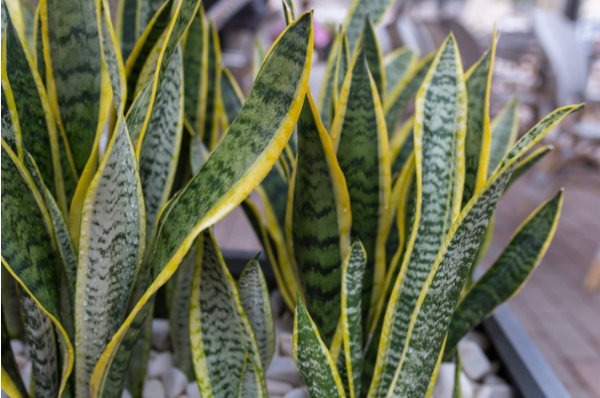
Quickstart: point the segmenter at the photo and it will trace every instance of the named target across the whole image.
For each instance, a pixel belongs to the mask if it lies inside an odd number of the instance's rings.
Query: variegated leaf
[[[261,388],[262,381],[259,371],[251,360],[247,355],[243,368],[237,398],[267,398],[267,392]]]
[[[391,0],[353,0],[343,25],[344,30],[347,34],[350,48],[352,55],[356,50],[358,40],[362,31],[363,32],[365,21],[369,17],[375,26],[382,20],[386,12],[395,3]]]
[[[61,323],[58,287],[60,283],[58,276],[58,260],[54,251],[52,235],[49,231],[52,222],[43,202],[42,198],[29,174],[8,145],[2,139],[2,212],[2,224],[16,226],[13,228],[5,229],[2,234],[2,263],[45,315],[49,317],[59,336],[63,358],[65,358],[61,372],[59,394],[63,391],[73,366],[73,348],[66,332]]]
[[[408,160],[414,149],[414,141],[413,130],[414,118],[411,118],[404,123],[400,129],[391,136],[390,146],[391,168],[392,176],[394,184],[398,175]]]
[[[46,85],[52,106],[60,129],[64,132],[68,145],[67,150],[72,159],[76,174],[80,175],[88,162],[97,138],[102,132],[107,114],[110,100],[110,96],[105,95],[102,90],[102,82],[100,38],[96,2],[81,0],[74,1],[60,0],[41,0],[40,5],[46,76]]]
[[[297,300],[297,305],[295,313],[293,343],[293,352],[297,367],[304,382],[308,389],[311,398],[346,398],[343,385],[334,361],[326,346],[319,335],[318,329],[312,320],[306,308],[301,300]]]
[[[369,70],[374,80],[382,103],[385,104],[386,88],[386,81],[385,70],[382,53],[371,19],[367,17],[364,26],[361,45],[363,46]]]
[[[464,206],[478,190],[482,188],[488,177],[488,170],[491,142],[491,134],[489,114],[489,104],[496,45],[496,34],[494,34],[492,48],[484,54],[476,64],[472,66],[466,74],[466,84],[468,97],[467,120],[467,131],[465,143],[465,179],[462,202]]]
[[[131,53],[127,58],[126,67],[127,87],[128,96],[125,107],[125,111],[129,110],[135,99],[135,91],[140,75],[145,64],[152,51],[161,38],[168,27],[171,20],[171,15],[173,0],[167,0],[163,5],[156,13],[131,51]]]
[[[342,312],[341,319],[344,347],[344,352],[349,394],[351,398],[357,398],[361,397],[361,382],[363,357],[362,353],[363,339],[362,316],[362,307],[361,302],[362,298],[363,282],[366,266],[366,254],[360,241],[355,241],[348,256],[344,261],[342,268],[342,283],[341,302]]]
[[[258,345],[262,368],[267,369],[275,352],[275,332],[272,312],[267,284],[259,263],[257,255],[246,265],[238,281],[238,289],[242,306],[248,318]]]
[[[508,150],[516,141],[519,128],[518,109],[519,104],[517,97],[505,105],[495,118],[491,121],[491,145],[488,169],[488,177],[491,175]]]
[[[7,326],[5,319],[4,309],[1,314],[1,342],[2,356],[1,360],[2,378],[2,389],[10,398],[26,398],[28,395],[26,388],[20,374],[10,342]],[[4,272],[2,278],[5,279]],[[3,264],[1,269],[4,269]]]
[[[227,128],[233,121],[239,112],[244,102],[244,96],[239,86],[231,72],[226,67],[222,67],[221,92],[224,114]],[[224,130],[228,130],[225,127]]]
[[[3,69],[2,76],[9,81],[20,128],[22,144],[24,148],[33,155],[40,168],[41,175],[46,185],[50,190],[60,201],[62,209],[66,211],[67,202],[63,191],[58,149],[58,136],[53,116],[49,104],[47,95],[29,52],[25,39],[20,37],[9,19],[3,41],[2,61]]]
[[[148,311],[148,305],[155,293],[172,275],[200,232],[214,224],[242,202],[267,173],[285,146],[299,115],[307,86],[313,39],[311,14],[305,14],[296,22],[286,29],[265,60],[254,87],[238,116],[217,148],[186,187],[178,193],[161,217],[151,268],[151,283],[120,328],[113,337],[95,368],[91,383],[92,394],[100,393],[120,345],[126,343],[128,331],[139,327]],[[280,70],[285,70],[287,78],[284,82],[278,78]],[[292,53],[289,48],[296,48]]]
[[[139,172],[145,204],[147,238],[151,237],[152,229],[155,225],[160,208],[166,203],[170,196],[179,157],[183,132],[184,112],[183,69],[181,51],[179,47],[169,61],[159,89],[156,94],[156,98],[146,132],[143,139],[139,160]]]
[[[289,193],[287,216],[288,247],[296,263],[306,297],[307,308],[312,314],[325,344],[329,346],[336,330],[340,316],[341,270],[340,266],[350,250],[350,230],[352,222],[350,210],[350,201],[345,179],[337,160],[329,137],[321,121],[316,107],[309,93],[305,99],[298,125],[298,157]]]
[[[219,122],[220,114],[219,104],[221,93],[221,76],[222,72],[221,61],[221,50],[218,32],[215,25],[211,21],[209,30],[207,68],[208,77],[204,124],[197,127],[200,135],[208,149],[212,151],[216,146],[219,140]]]
[[[340,97],[331,133],[333,145],[336,151],[340,167],[346,179],[350,200],[352,219],[352,234],[361,239],[367,254],[367,266],[363,288],[364,294],[362,302],[365,317],[369,306],[377,297],[382,286],[385,269],[385,240],[383,236],[388,218],[391,183],[388,139],[383,112],[375,83],[369,71],[365,52],[361,47],[357,52],[346,78]]]
[[[384,62],[386,81],[386,95],[389,95],[392,91],[414,67],[418,61],[418,55],[407,47],[401,47],[384,56]]]
[[[336,60],[336,63],[334,79],[334,89],[332,93],[332,101],[331,105],[332,117],[334,117],[335,107],[338,101],[340,92],[341,92],[343,86],[344,80],[351,62],[351,57],[347,38],[345,34],[340,30],[340,34],[342,35],[341,42],[339,48],[340,53]]]
[[[452,353],[458,342],[467,332],[493,313],[496,307],[505,302],[517,293],[531,275],[545,254],[554,235],[562,207],[563,195],[562,190],[553,198],[541,206],[522,224],[500,256],[481,278],[470,289],[461,301],[452,318],[446,344],[446,355]]]
[[[116,20],[116,32],[120,45],[123,58],[127,59],[131,53],[138,39],[136,28],[136,23],[130,23],[130,21],[135,21],[137,10],[138,0],[119,0],[118,2]]]
[[[210,230],[205,230],[199,239],[198,255],[201,256],[195,268],[193,280],[189,319],[193,363],[201,395],[205,397],[223,398],[235,396],[238,392],[239,384],[243,374],[243,367],[247,353],[256,364],[259,374],[263,372],[260,356],[254,334],[242,306],[238,291]],[[260,385],[261,390],[266,387]]]
[[[333,122],[336,102],[335,89],[336,68],[338,63],[338,58],[344,44],[344,39],[340,33],[333,42],[331,46],[324,73],[318,99],[318,107],[320,110],[321,119],[326,129],[329,131]]]
[[[25,340],[30,348],[30,354],[32,366],[32,392],[35,397],[46,398],[53,398],[59,395],[60,374],[58,363],[58,344],[50,318],[40,309],[36,303],[25,291],[21,289],[20,300],[25,326]]]
[[[435,54],[430,54],[417,63],[413,63],[404,76],[388,94],[384,110],[388,132],[390,136],[394,133],[402,115],[408,104],[415,96],[427,74],[433,60]]]
[[[543,146],[534,151],[530,154],[519,161],[511,178],[509,182],[509,186],[516,182],[519,178],[535,165],[553,150],[553,146]]]
[[[110,339],[121,324],[126,314],[127,305],[143,256],[146,238],[145,233],[145,215],[141,184],[138,173],[134,152],[125,123],[121,117],[116,132],[113,136],[98,171],[91,184],[84,202],[79,249],[75,307],[75,336],[77,368],[75,374],[75,389],[78,396],[84,397],[90,395],[89,384],[91,375],[96,364]]]
[[[379,346],[375,371],[369,393],[370,398],[386,396],[401,354],[412,313],[437,253],[454,219],[460,213],[464,172],[464,150],[466,107],[465,86],[460,57],[454,38],[451,34],[440,48],[417,96],[414,128],[417,200],[413,227],[397,278],[392,283],[394,300],[387,306]]]
[[[1,105],[1,120],[2,124],[1,133],[2,138],[21,159],[23,156],[22,139],[22,135],[19,122],[17,110],[10,84],[7,79],[2,78]],[[4,75],[4,67],[2,72]]]
[[[193,380],[195,376],[193,367],[190,340],[189,314],[190,310],[190,299],[192,291],[192,281],[194,272],[197,262],[201,260],[202,251],[199,258],[197,254],[196,246],[193,246],[183,260],[181,265],[174,277],[169,283],[174,282],[173,296],[169,310],[170,324],[170,333],[174,354],[174,361],[177,367],[187,374],[188,380]]]
[[[209,82],[208,77],[209,66],[208,61],[210,32],[204,12],[204,7],[201,5],[190,26],[183,49],[184,80],[185,100],[185,116],[194,130],[198,135],[205,123],[206,113],[206,108]]]
[[[1,311],[3,316],[6,320],[7,332],[11,339],[22,339],[24,335],[24,328],[17,290],[18,284],[7,269],[3,266],[1,267]]]
[[[196,133],[191,139],[190,161],[193,174],[197,173],[200,168],[204,163],[207,159],[210,153],[199,136]]]

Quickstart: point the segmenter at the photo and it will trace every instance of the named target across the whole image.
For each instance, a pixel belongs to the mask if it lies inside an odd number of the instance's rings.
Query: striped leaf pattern
[[[374,376],[368,397],[386,397],[395,370],[398,365],[412,313],[437,253],[453,220],[460,211],[464,173],[464,149],[466,106],[465,89],[460,58],[454,37],[450,36],[440,49],[417,96],[414,129],[417,194],[415,218],[408,246],[397,279],[393,284],[392,298],[386,310]]]
[[[361,396],[362,352],[363,333],[362,326],[362,307],[361,302],[363,286],[362,287],[366,264],[366,255],[363,247],[360,241],[354,241],[349,255],[345,260],[342,266],[342,296],[341,303],[342,311],[341,322],[343,335],[344,349],[349,396],[353,398]]]
[[[460,303],[454,314],[450,327],[446,344],[446,353],[451,352],[462,337],[472,328],[476,326],[485,318],[491,314],[496,307],[505,302],[516,293],[525,283],[542,259],[555,233],[563,201],[563,195],[561,191],[537,210],[524,222],[500,256],[481,278],[470,289]]]
[[[361,34],[364,28],[365,22],[369,17],[376,26],[381,21],[386,12],[392,5],[394,1],[388,0],[353,0],[343,25],[344,30],[347,34],[351,53],[354,53]]]
[[[341,379],[333,359],[326,346],[320,337],[317,326],[315,325],[302,301],[298,299],[298,302],[295,313],[293,343],[293,352],[297,367],[305,384],[307,387],[311,398],[344,398],[346,397]]]
[[[101,89],[101,53],[97,11],[95,2],[83,0],[72,1],[68,0],[42,0],[40,4],[45,67],[47,75],[46,81],[52,105],[57,116],[57,121],[66,136],[77,175],[81,174],[90,157],[97,134],[101,133],[104,123],[101,113],[102,101],[106,101]]]
[[[19,126],[25,134],[21,134],[22,144],[26,150],[34,156],[39,166],[44,182],[57,198],[61,198],[65,202],[61,203],[66,208],[64,193],[59,194],[58,187],[61,181],[60,166],[58,159],[58,145],[57,132],[45,89],[34,65],[24,39],[19,36],[13,24],[9,19],[3,42],[3,74],[10,83],[11,91],[14,99],[15,111],[18,116]]]
[[[510,186],[515,182],[525,173],[530,169],[553,150],[553,146],[544,146],[533,151],[527,156],[522,159],[517,165],[509,183]]]
[[[492,130],[490,155],[488,169],[488,178],[492,173],[508,150],[516,141],[519,128],[518,109],[518,99],[515,98],[505,105],[495,118],[491,121],[491,132]]]
[[[10,342],[7,325],[5,319],[5,311],[3,310],[1,314],[1,343],[2,355],[1,360],[2,378],[2,389],[9,397],[18,398],[24,398],[28,396],[26,388],[20,374]],[[5,269],[3,265],[1,269]],[[3,278],[5,277],[3,273]]]
[[[56,337],[53,330],[53,326],[49,317],[40,309],[36,303],[26,292],[22,290],[20,296],[20,300],[25,326],[25,339],[30,348],[30,355],[32,366],[32,392],[35,397],[48,398],[56,398],[59,394],[60,375],[58,371],[58,350]]]
[[[2,111],[1,118],[1,135],[3,140],[8,144],[10,148],[22,158],[23,156],[22,140],[20,126],[16,107],[8,79],[2,79],[1,102],[1,107]],[[4,67],[3,70],[4,75]]]
[[[382,52],[372,23],[368,17],[364,25],[364,30],[362,34],[362,46],[363,46],[369,70],[374,80],[382,103],[385,103],[386,85],[386,78]]]
[[[342,32],[338,33],[342,35],[340,47],[339,49],[340,53],[336,61],[336,66],[334,80],[334,88],[332,95],[332,105],[331,103],[332,116],[334,116],[335,106],[338,102],[339,96],[343,86],[344,80],[351,62],[351,57],[348,42],[346,35]]]
[[[257,255],[246,265],[240,276],[238,283],[238,289],[242,306],[247,316],[255,336],[259,350],[262,368],[267,369],[275,352],[275,332],[269,294],[267,284],[259,263]],[[253,372],[254,365],[250,364],[252,369],[245,369]]]
[[[407,47],[402,47],[395,50],[388,54],[384,57],[384,63],[386,82],[385,86],[386,96],[389,95],[392,91],[414,67],[418,61],[418,55]]]
[[[52,235],[48,230],[51,220],[43,204],[43,200],[26,170],[19,162],[16,156],[4,141],[2,141],[2,210],[2,224],[13,225],[17,228],[6,229],[2,235],[2,263],[45,315],[49,317],[64,343],[61,347],[65,361],[61,371],[60,394],[64,390],[67,378],[71,372],[73,364],[73,349],[61,321],[58,287],[58,261],[54,252]]]
[[[431,54],[412,66],[402,79],[401,79],[388,95],[384,110],[388,132],[390,135],[394,133],[400,119],[410,100],[414,98],[429,70],[435,54]]]
[[[328,132],[333,121],[336,103],[335,102],[335,84],[336,68],[338,64],[338,59],[342,50],[342,46],[344,45],[342,36],[338,35],[332,44],[326,65],[325,71],[323,77],[323,83],[320,90],[318,100],[318,107],[320,111],[321,120]]]
[[[75,336],[77,368],[75,382],[77,396],[88,396],[90,377],[97,362],[112,336],[122,323],[127,309],[127,302],[132,292],[134,282],[142,260],[145,244],[145,217],[142,193],[134,152],[125,123],[121,118],[117,131],[113,136],[101,165],[89,188],[83,210],[76,289],[75,312],[76,325]]]
[[[292,233],[288,238],[289,249],[293,254],[307,299],[307,308],[312,314],[325,344],[329,345],[336,330],[340,314],[341,271],[340,267],[350,248],[350,233],[351,223],[350,202],[345,180],[337,160],[329,137],[322,124],[315,105],[309,93],[306,97],[298,123],[298,154],[288,206],[288,232]]]
[[[201,4],[199,9],[190,26],[184,46],[183,51],[185,103],[185,116],[189,121],[195,132],[199,133],[205,122],[208,83],[208,72],[209,28],[204,12],[204,8]]]
[[[365,51],[362,47],[356,54],[342,90],[331,135],[341,169],[346,179],[350,199],[352,219],[352,235],[361,239],[367,254],[367,267],[364,286],[363,311],[365,316],[370,303],[376,298],[383,281],[385,266],[385,241],[381,236],[387,222],[391,185],[388,138],[382,109],[376,86],[368,68]]]
[[[496,37],[494,36],[492,47],[466,74],[466,84],[468,96],[467,123],[467,131],[465,143],[465,181],[463,193],[463,206],[470,200],[474,193],[484,185],[487,180],[491,138],[491,134],[489,114],[489,102],[496,44]]]
[[[199,127],[199,133],[207,147],[211,150],[217,145],[219,130],[219,102],[221,94],[221,52],[218,32],[214,24],[210,23],[209,30],[207,68],[207,75],[208,77],[204,124]]]
[[[201,236],[198,250],[202,253],[194,272],[190,310],[190,327],[192,352],[194,367],[202,397],[231,397],[236,395],[243,373],[243,368],[247,354],[260,364],[260,359],[254,336],[241,304],[239,294],[210,230],[206,230]],[[259,365],[258,370],[263,371]]]
[[[215,223],[241,202],[264,177],[285,146],[300,112],[307,85],[313,39],[311,14],[305,14],[285,30],[266,59],[252,91],[235,121],[218,147],[186,187],[179,193],[163,215],[164,221],[160,223],[152,263],[152,281],[125,321],[110,342],[95,368],[91,384],[92,391],[97,391],[107,377],[106,372],[115,358],[119,345],[123,342],[130,327],[134,328],[138,323],[135,317],[148,313],[148,302],[154,294],[172,275],[200,232]],[[277,78],[279,70],[284,70],[288,78],[283,81]]]
[[[481,192],[474,197],[463,210],[461,214],[453,224],[427,276],[427,280],[420,293],[410,320],[401,357],[395,370],[394,378],[387,396],[425,396],[438,363],[438,359],[443,348],[447,330],[470,269],[486,231],[489,221],[514,169],[514,164],[510,164],[499,173],[494,175]],[[394,302],[398,297],[391,297]]]
[[[159,210],[168,200],[172,188],[180,152],[183,131],[184,113],[183,71],[181,51],[178,46],[168,65],[156,95],[156,99],[142,144],[139,160],[139,173],[142,185],[145,203],[147,236],[151,237],[151,232],[156,222]]]
[[[262,380],[259,371],[248,356],[243,367],[238,394],[238,398],[262,398],[267,397],[267,393],[261,387]]]

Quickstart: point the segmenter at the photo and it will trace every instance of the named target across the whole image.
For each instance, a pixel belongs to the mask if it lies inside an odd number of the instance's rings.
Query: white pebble
[[[189,383],[186,388],[186,395],[190,398],[201,398],[200,392],[199,390],[198,383],[194,381]]]
[[[169,352],[164,352],[158,354],[153,358],[149,361],[147,369],[147,378],[158,378],[166,373],[170,369],[172,368],[173,364],[172,354]]]
[[[455,370],[456,368],[454,363],[442,363],[440,367],[434,388],[433,395],[436,398],[453,398],[453,393],[455,377]],[[461,372],[461,389],[463,398],[473,398],[473,388],[471,383],[465,375]]]
[[[132,398],[132,396],[130,392],[126,389],[124,389],[122,395],[122,397],[120,398]]]
[[[476,393],[475,398],[512,398],[513,396],[512,389],[507,385],[483,385],[477,389]]]
[[[20,371],[21,376],[26,388],[27,392],[30,393],[31,391],[31,383],[30,383],[32,371],[32,363],[28,362],[26,366],[23,367]]]
[[[162,384],[159,380],[155,379],[147,380],[144,384],[142,395],[145,398],[166,398],[165,390]]]
[[[278,336],[279,350],[279,354],[284,357],[293,357],[293,335],[289,333],[280,333]]]
[[[479,331],[473,330],[466,334],[464,338],[462,339],[471,341],[477,344],[481,349],[485,351],[489,349],[490,345],[490,343],[488,337]]]
[[[21,354],[19,354],[15,356],[15,360],[19,369],[21,369],[27,365],[30,361],[28,358]]]
[[[14,356],[25,353],[24,352],[24,347],[23,343],[19,340],[11,340],[10,343]]]
[[[184,373],[180,370],[176,368],[172,368],[162,375],[162,379],[165,389],[168,398],[176,398],[183,393],[186,389],[188,381]]]
[[[293,359],[289,357],[274,356],[266,374],[267,379],[269,379],[286,382],[294,386],[301,386],[301,377],[296,367],[295,363]]]
[[[469,378],[473,380],[479,380],[481,379],[492,371],[492,367],[491,363],[479,345],[469,340],[464,340],[459,343],[458,348],[461,357],[463,369]]]
[[[268,378],[267,383],[267,388],[269,395],[269,396],[276,395],[285,395],[285,394],[293,389],[293,386],[287,383],[281,381],[275,380],[269,380]]]
[[[494,374],[490,374],[483,379],[483,384],[486,385],[508,385],[506,381],[502,378]]]
[[[170,344],[169,337],[169,321],[165,319],[154,319],[152,322],[152,336],[151,340],[152,346],[159,351],[164,351],[168,349]]]
[[[287,393],[284,397],[285,398],[310,398],[310,396],[307,388],[305,387],[301,387],[303,388],[296,388]]]

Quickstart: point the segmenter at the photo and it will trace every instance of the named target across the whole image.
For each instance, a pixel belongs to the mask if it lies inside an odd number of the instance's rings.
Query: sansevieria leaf
[[[549,246],[556,229],[563,201],[563,195],[562,190],[553,198],[541,206],[523,224],[515,234],[508,245],[497,260],[471,288],[456,309],[450,327],[446,344],[446,353],[452,352],[459,340],[470,330],[490,315],[497,306],[505,302],[519,291],[540,262]]]
[[[16,106],[10,85],[7,78],[4,78],[5,70],[3,67],[2,72],[3,76],[2,80],[1,103],[2,114],[1,115],[1,134],[2,138],[17,155],[21,160],[23,158],[22,135]]]
[[[454,387],[453,388],[453,398],[463,398],[462,389],[461,377],[462,365],[462,361],[460,355],[457,354],[456,358],[455,367]]]
[[[329,346],[337,327],[340,315],[341,265],[350,250],[350,230],[352,222],[350,210],[350,201],[345,179],[338,164],[330,139],[320,119],[318,112],[310,94],[306,96],[298,124],[298,154],[289,194],[287,215],[288,247],[295,260],[307,300],[307,308],[312,314],[325,344]]]
[[[136,319],[137,315],[147,313],[147,304],[154,294],[172,275],[193,243],[198,234],[218,221],[239,204],[256,186],[267,173],[287,143],[300,112],[308,81],[308,72],[312,54],[313,37],[311,14],[306,14],[286,29],[265,59],[255,85],[238,116],[219,145],[192,180],[176,197],[163,213],[159,228],[152,263],[151,283],[120,328],[115,334],[95,368],[91,384],[93,395],[99,392],[107,377],[107,373],[120,345],[129,329],[139,324]],[[283,81],[278,77],[283,69],[288,78]],[[289,48],[297,49],[290,53]]]
[[[262,381],[259,371],[251,360],[247,355],[243,368],[238,394],[238,398],[267,398],[267,392],[261,388]]]
[[[189,317],[190,321],[190,332],[193,362],[200,393],[204,397],[224,398],[236,396],[243,376],[243,369],[247,354],[256,364],[258,372],[262,372],[260,356],[254,334],[242,306],[237,288],[229,272],[210,230],[205,230],[199,239],[198,254],[202,256],[197,263],[194,273]],[[258,390],[264,390],[264,382],[259,384]]]
[[[244,101],[244,96],[233,74],[224,66],[222,70],[221,89],[221,93],[225,120],[227,128],[234,120],[242,106]]]
[[[463,206],[470,200],[474,193],[484,185],[487,180],[491,141],[491,134],[489,114],[489,104],[491,88],[491,83],[497,40],[495,32],[491,49],[484,54],[481,58],[466,74],[466,83],[468,98],[467,121],[467,131],[465,143],[465,180],[463,194]]]
[[[77,176],[82,173],[92,152],[97,135],[101,133],[105,122],[102,109],[110,99],[102,90],[101,51],[96,2],[83,0],[74,1],[60,0],[41,0],[40,5],[46,76],[46,85],[59,127],[65,134],[69,146],[67,150],[72,158]]]
[[[533,151],[528,155],[521,160],[518,163],[508,184],[511,185],[517,181],[522,175],[530,169],[553,150],[553,146],[548,145],[539,148]]]
[[[363,337],[362,320],[362,288],[366,264],[366,254],[360,241],[355,241],[352,246],[349,256],[344,260],[342,267],[342,282],[341,303],[342,311],[341,320],[346,368],[349,396],[352,398],[361,396],[361,392],[362,354]]]
[[[474,196],[454,222],[435,260],[424,285],[420,293],[410,320],[405,343],[388,396],[421,396],[427,391],[438,362],[438,358],[443,348],[448,328],[473,262],[485,235],[490,218],[511,177],[513,171],[519,158],[537,142],[553,127],[566,116],[576,110],[581,109],[581,104],[560,108],[549,115],[535,126],[515,144],[500,163],[499,167],[481,191]],[[398,301],[398,297],[394,294],[390,302]]]
[[[369,17],[375,26],[380,22],[388,9],[392,6],[394,2],[390,0],[353,0],[343,25],[344,30],[347,34],[350,48],[352,55],[355,52],[360,35],[364,28],[365,22]]]
[[[382,107],[375,82],[370,74],[364,49],[360,48],[356,53],[342,89],[331,134],[333,145],[336,151],[340,167],[346,179],[350,199],[352,218],[352,234],[361,240],[367,254],[367,266],[364,285],[363,312],[365,316],[371,302],[376,299],[383,282],[385,267],[385,242],[383,235],[388,218],[391,183],[388,139]]]
[[[5,229],[2,234],[2,263],[23,289],[45,315],[49,317],[57,332],[63,353],[64,362],[61,371],[59,394],[63,391],[73,366],[73,348],[65,330],[62,325],[59,304],[58,262],[53,246],[53,238],[48,229],[52,222],[44,205],[43,200],[29,174],[8,145],[2,140],[2,218],[2,224],[16,226],[13,228]]]
[[[345,78],[347,72],[351,62],[351,57],[347,38],[343,31],[340,31],[339,35],[342,35],[341,41],[339,49],[340,52],[337,58],[336,63],[334,79],[334,89],[332,93],[331,113],[331,117],[334,117],[335,107],[338,101],[339,97]]]
[[[209,67],[208,62],[209,42],[210,36],[208,23],[205,17],[203,5],[200,5],[199,9],[192,22],[188,31],[186,40],[184,44],[183,51],[185,103],[185,116],[190,123],[194,131],[198,134],[205,122],[208,84],[208,75]]]
[[[207,147],[210,151],[217,145],[219,130],[219,104],[221,93],[221,77],[222,73],[221,60],[221,50],[218,32],[214,24],[210,22],[209,27],[208,52],[207,65],[208,65],[207,74],[207,91],[205,109],[204,125],[199,126],[199,133]]]
[[[121,324],[126,314],[127,305],[143,256],[146,238],[145,233],[145,216],[141,183],[138,174],[134,151],[122,116],[119,121],[119,126],[110,143],[103,159],[88,191],[83,209],[76,289],[75,312],[76,325],[75,332],[76,356],[77,364],[75,382],[77,396],[89,396],[89,383],[92,372],[106,345]]]
[[[242,306],[247,316],[255,336],[260,355],[261,363],[263,369],[267,369],[275,352],[275,332],[272,312],[267,284],[258,260],[258,256],[255,256],[245,267],[240,276],[238,283],[238,289]]]
[[[416,177],[416,206],[414,222],[406,251],[394,286],[391,300],[386,310],[376,363],[376,367],[369,393],[370,398],[386,396],[395,370],[399,362],[411,316],[428,273],[453,220],[460,213],[464,172],[464,149],[466,110],[466,99],[464,81],[460,57],[452,34],[440,48],[417,96],[414,129]]]
[[[335,87],[336,73],[336,68],[338,64],[338,59],[343,46],[347,45],[347,38],[342,37],[342,34],[338,34],[335,40],[333,41],[327,61],[323,78],[323,83],[320,90],[318,100],[318,107],[320,111],[321,119],[327,131],[329,131],[334,117],[336,101],[337,96],[334,91],[339,89]],[[345,76],[341,78],[343,82]],[[339,83],[339,76],[337,76],[338,81]]]
[[[505,105],[495,118],[491,121],[491,142],[490,155],[488,169],[488,173],[490,176],[503,157],[516,140],[519,128],[518,109],[518,99],[515,98]]]
[[[293,352],[296,363],[303,380],[308,389],[311,398],[346,398],[342,382],[334,361],[326,346],[320,337],[318,329],[312,320],[306,308],[303,304],[301,300],[297,300],[294,323]]]
[[[414,66],[418,61],[418,55],[407,47],[401,47],[385,55],[384,60],[384,64],[386,80],[386,96],[399,84],[407,73],[409,73]]]
[[[372,23],[368,17],[364,25],[364,29],[362,35],[362,45],[364,49],[368,66],[378,91],[382,103],[385,103],[386,89],[386,78],[382,52]]]

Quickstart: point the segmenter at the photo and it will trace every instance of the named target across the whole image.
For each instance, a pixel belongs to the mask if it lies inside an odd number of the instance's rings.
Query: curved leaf
[[[334,361],[326,346],[320,337],[317,327],[312,320],[308,312],[300,299],[298,299],[295,313],[293,343],[293,352],[297,367],[304,382],[308,389],[311,398],[344,398],[346,397],[340,376],[337,369]]]
[[[508,150],[516,141],[519,128],[518,109],[518,99],[516,98],[505,105],[495,118],[491,121],[491,143],[490,156],[488,168],[488,177],[490,176]]]
[[[242,372],[238,394],[238,398],[262,398],[268,396],[265,390],[261,389],[262,380],[259,371],[255,366],[250,358],[247,355]]]
[[[241,304],[238,291],[210,230],[205,230],[199,238],[198,255],[202,257],[197,263],[194,273],[189,318],[193,362],[201,396],[206,397],[222,398],[236,396],[242,377],[246,354],[256,364],[259,375],[264,371],[260,364],[260,353],[252,329]],[[263,381],[259,387],[261,391],[266,388]]]
[[[329,346],[337,327],[340,314],[341,274],[341,265],[350,250],[350,230],[352,222],[350,210],[350,200],[345,180],[335,155],[329,136],[320,120],[317,109],[310,94],[307,94],[298,123],[298,153],[288,197],[287,221],[288,247],[296,263],[306,297],[307,309],[312,312],[324,342]]]
[[[73,349],[66,332],[61,323],[58,286],[58,262],[54,252],[52,235],[49,231],[51,221],[40,194],[31,178],[7,144],[2,139],[2,212],[2,224],[15,226],[13,228],[5,229],[2,234],[2,261],[4,266],[44,313],[48,316],[59,333],[64,361],[59,391],[61,395],[73,366]]]
[[[344,351],[348,384],[349,396],[352,398],[361,396],[361,386],[362,364],[363,360],[362,355],[363,332],[362,325],[362,306],[361,302],[363,286],[363,280],[366,267],[366,254],[360,240],[353,243],[350,253],[342,265],[342,283],[341,304],[342,310],[341,321],[344,345]]]
[[[365,276],[363,304],[363,315],[366,316],[370,304],[376,300],[383,283],[385,268],[385,240],[383,236],[388,222],[391,184],[388,138],[382,109],[376,86],[368,68],[365,52],[362,48],[357,52],[347,76],[341,93],[331,134],[333,145],[336,151],[340,167],[346,179],[350,200],[350,206],[352,214],[352,234],[360,238],[367,254],[367,268]]]
[[[489,106],[492,76],[495,56],[497,38],[495,30],[491,49],[484,54],[481,58],[466,74],[466,82],[468,103],[467,108],[467,132],[465,142],[465,179],[462,202],[464,206],[477,190],[481,189],[487,180],[488,176],[489,159],[492,141],[489,114]]]
[[[418,55],[410,49],[406,47],[401,47],[384,56],[384,64],[386,80],[386,96],[390,94],[395,87],[403,80],[407,73],[414,69],[414,65],[418,62]]]
[[[361,44],[364,50],[369,70],[370,71],[378,91],[382,103],[385,104],[386,89],[385,91],[386,83],[386,78],[382,52],[371,20],[367,17],[364,25],[364,29],[362,35],[362,42]]]
[[[257,255],[246,265],[238,281],[238,289],[242,306],[247,316],[257,341],[262,367],[263,369],[267,369],[275,352],[275,332],[268,288],[267,284],[259,264]]]
[[[395,3],[391,0],[353,0],[343,25],[344,30],[347,34],[351,53],[355,52],[360,35],[363,30],[366,19],[370,18],[374,25],[377,25],[383,18],[388,9]]]
[[[88,396],[90,377],[97,362],[112,336],[122,323],[126,313],[127,305],[143,256],[145,244],[145,217],[141,183],[138,175],[134,152],[125,123],[121,117],[117,131],[113,136],[100,167],[89,188],[83,208],[76,289],[75,312],[75,336],[77,367],[75,374],[75,389],[78,396]]]
[[[22,136],[16,106],[10,85],[7,78],[4,78],[4,67],[2,71],[3,76],[2,80],[1,101],[1,119],[2,125],[1,132],[2,138],[10,147],[15,153],[19,154],[19,158],[23,159]]]
[[[377,358],[375,371],[368,397],[384,397],[387,393],[400,357],[412,313],[420,292],[438,251],[454,218],[460,213],[464,172],[464,150],[466,107],[466,96],[460,56],[452,34],[441,47],[417,95],[414,130],[416,173],[416,208],[412,230],[397,278],[393,282],[392,299],[386,309]]]
[[[107,373],[128,330],[136,328],[148,312],[147,304],[158,290],[172,275],[200,232],[217,222],[242,201],[267,173],[283,149],[297,120],[308,83],[308,71],[311,59],[313,39],[311,14],[306,14],[286,29],[266,58],[254,87],[235,122],[230,128],[218,147],[186,187],[180,192],[162,215],[151,265],[152,273],[152,282],[110,342],[95,368],[91,383],[92,393],[97,395],[106,379]],[[287,79],[281,80],[278,73],[285,69]]]
[[[479,280],[469,290],[458,306],[451,322],[446,345],[446,353],[452,352],[461,338],[472,328],[476,326],[484,319],[492,314],[496,307],[505,302],[517,293],[531,275],[545,254],[553,238],[558,223],[563,201],[563,191],[541,206],[522,224],[500,256]]]

